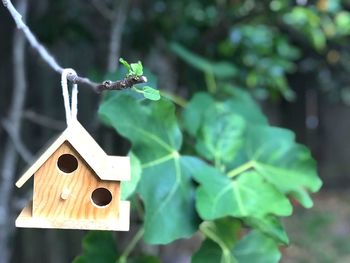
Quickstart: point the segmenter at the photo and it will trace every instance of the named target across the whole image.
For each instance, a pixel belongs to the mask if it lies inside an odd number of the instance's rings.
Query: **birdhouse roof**
[[[96,174],[101,180],[114,181],[125,181],[130,180],[130,162],[129,157],[111,156],[107,155],[92,137],[77,120],[75,121],[61,134],[37,160],[19,179],[16,183],[16,187],[22,187],[27,180],[31,178],[34,174],[63,143],[69,142],[71,145],[85,161],[87,164]]]

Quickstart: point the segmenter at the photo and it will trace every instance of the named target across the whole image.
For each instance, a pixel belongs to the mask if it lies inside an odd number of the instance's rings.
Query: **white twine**
[[[62,92],[64,100],[64,104],[65,110],[67,127],[68,126],[74,121],[77,120],[77,105],[78,103],[77,98],[78,92],[78,88],[76,83],[73,84],[71,99],[71,103],[70,105],[70,101],[68,89],[68,81],[67,76],[69,75],[73,75],[77,76],[77,74],[73,69],[69,68],[65,69],[63,69],[61,76],[61,80]]]
[[[10,0],[3,0],[3,5],[8,9],[16,24],[18,29],[22,30],[26,37],[32,47],[38,51],[41,56],[55,71],[60,72],[61,72],[62,68],[57,62],[54,57],[50,54],[48,52],[42,44],[40,44],[35,36],[24,22],[23,22],[21,14],[15,8]]]

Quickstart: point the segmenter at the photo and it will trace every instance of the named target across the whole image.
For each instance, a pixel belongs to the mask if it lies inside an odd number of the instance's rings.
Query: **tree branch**
[[[134,85],[147,82],[147,78],[144,76],[139,77],[137,76],[131,76],[127,78],[125,78],[125,79],[113,82],[108,80],[103,82],[101,85],[98,85],[96,91],[99,92],[103,91],[104,90],[121,90],[129,88],[133,86]]]
[[[22,31],[30,44],[32,48],[36,50],[44,61],[55,71],[60,74],[62,73],[63,69],[57,62],[56,60],[47,50],[37,39],[36,37],[31,31],[27,25],[23,22],[21,14],[15,8],[10,0],[2,0],[3,5],[7,8],[14,20],[16,24],[18,29]],[[143,83],[147,81],[147,78],[143,77],[138,78],[137,80],[133,77],[127,77],[122,80],[114,82],[110,81],[105,81],[101,84],[94,82],[89,79],[85,77],[81,77],[77,75],[70,74],[68,76],[68,80],[74,83],[83,84],[90,87],[96,92],[101,92],[105,90],[120,90],[130,88],[134,85],[139,83]],[[125,84],[130,85],[132,86],[125,86]]]

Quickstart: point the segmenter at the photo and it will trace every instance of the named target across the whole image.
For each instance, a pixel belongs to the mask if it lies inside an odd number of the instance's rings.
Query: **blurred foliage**
[[[328,0],[303,1],[285,0],[272,0],[256,1],[252,0],[214,1],[195,0],[191,1],[163,1],[159,0],[148,3],[142,3],[142,10],[135,8],[132,13],[128,37],[133,40],[134,48],[146,50],[154,45],[154,40],[163,39],[170,44],[170,49],[188,65],[207,74],[212,74],[220,80],[224,76],[237,86],[250,88],[258,98],[264,99],[268,97],[275,98],[282,96],[289,101],[295,99],[295,94],[289,84],[288,78],[297,72],[313,72],[318,82],[316,86],[329,94],[331,99],[342,99],[344,92],[340,91],[348,88],[344,83],[348,79],[346,74],[350,69],[347,41],[350,31],[350,1]],[[190,88],[195,91],[204,84],[186,67],[182,67],[181,80]],[[212,88],[212,81],[207,76],[206,80],[207,88]],[[349,100],[345,96],[344,103]],[[150,46],[144,45],[146,41]]]

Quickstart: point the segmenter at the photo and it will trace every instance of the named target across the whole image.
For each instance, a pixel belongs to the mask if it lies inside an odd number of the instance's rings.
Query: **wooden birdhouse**
[[[22,187],[27,180],[34,176],[33,200],[23,210],[16,220],[16,227],[41,228],[86,229],[128,231],[129,225],[130,204],[126,201],[120,201],[120,181],[130,180],[130,157],[108,156],[78,121],[74,121],[53,143],[23,175],[16,183],[16,187]]]

